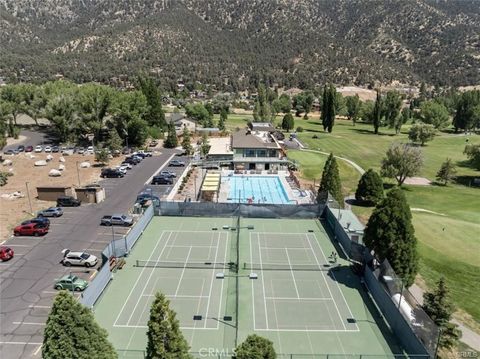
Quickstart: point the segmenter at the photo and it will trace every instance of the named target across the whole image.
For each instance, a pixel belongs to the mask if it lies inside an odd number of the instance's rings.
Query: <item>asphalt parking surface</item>
[[[64,216],[57,218],[50,218],[50,232],[43,237],[12,237],[3,244],[15,250],[15,257],[7,262],[0,262],[0,355],[1,359],[41,357],[41,344],[43,340],[43,332],[52,301],[57,292],[53,287],[54,280],[70,273],[85,279],[91,278],[95,272],[94,268],[87,269],[82,267],[65,267],[60,264],[62,250],[68,248],[74,251],[85,251],[101,258],[100,254],[114,236],[122,236],[128,231],[129,227],[114,226],[110,227],[100,226],[100,220],[104,215],[127,212],[133,205],[139,192],[152,187],[152,194],[160,196],[169,192],[173,186],[153,186],[149,185],[152,176],[161,170],[166,169],[176,171],[177,180],[186,167],[168,167],[167,161],[171,158],[186,161],[180,157],[172,157],[176,151],[163,149],[161,155],[145,159],[131,170],[122,179],[105,179],[99,182],[106,190],[106,200],[99,204],[83,204],[79,207],[64,208]]]

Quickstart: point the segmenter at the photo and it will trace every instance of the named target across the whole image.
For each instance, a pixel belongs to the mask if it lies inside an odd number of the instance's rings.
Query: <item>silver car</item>
[[[43,210],[39,211],[37,214],[38,217],[59,217],[63,215],[63,211],[61,207],[50,207],[50,208]]]
[[[67,249],[62,250],[63,258],[61,262],[64,266],[84,266],[88,268],[93,267],[98,263],[98,258],[95,256],[85,252],[73,252]]]

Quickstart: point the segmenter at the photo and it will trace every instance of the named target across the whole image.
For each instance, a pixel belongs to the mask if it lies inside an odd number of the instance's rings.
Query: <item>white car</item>
[[[123,173],[124,174],[128,173],[127,172],[127,168],[124,166],[119,165],[121,166],[116,166],[115,169],[116,169]]]
[[[44,152],[49,153],[53,152],[52,151],[52,148],[50,146],[46,146],[44,149]]]
[[[88,268],[95,266],[98,262],[98,258],[95,256],[85,252],[73,252],[68,249],[64,249],[62,252],[63,256],[61,263],[65,266],[84,266]]]
[[[43,151],[43,147],[41,145],[37,145],[34,150],[34,152],[39,153]]]
[[[131,164],[124,162],[119,166],[124,167],[128,170],[131,170],[133,167]]]
[[[93,146],[89,146],[85,152],[85,154],[88,154],[93,155],[94,153],[94,148]]]

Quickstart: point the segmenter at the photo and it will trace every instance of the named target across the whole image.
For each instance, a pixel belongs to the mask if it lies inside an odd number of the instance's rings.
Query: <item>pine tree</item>
[[[378,203],[384,198],[383,183],[381,178],[378,173],[373,170],[374,169],[370,169],[363,174],[359,182],[355,195],[357,201],[372,205],[376,205]]]
[[[372,117],[374,129],[374,133],[377,134],[379,133],[379,127],[381,126],[382,122],[383,105],[380,93],[381,92],[377,91],[376,101],[375,102],[372,114]]]
[[[336,113],[336,100],[337,96],[336,91],[334,86],[330,84],[329,86],[325,85],[323,93],[322,100],[321,118],[324,131],[332,132],[334,124]]]
[[[148,109],[144,116],[144,118],[150,126],[156,126],[164,129],[166,126],[165,114],[162,107],[161,96],[160,91],[153,78],[140,76],[138,80],[140,88],[146,99],[148,104]]]
[[[453,163],[451,159],[447,158],[442,164],[441,167],[437,173],[436,178],[437,180],[442,182],[446,186],[450,180],[451,181],[455,176],[457,171],[456,172],[456,167]]]
[[[454,305],[450,302],[448,289],[446,285],[444,277],[441,277],[437,283],[436,287],[433,292],[428,292],[424,293],[424,301],[423,308],[430,317],[439,327],[441,331],[440,335],[441,335],[439,343],[442,348],[449,348],[453,347],[457,344],[461,334],[456,325],[450,322],[451,316],[454,311]]]
[[[186,153],[187,155],[191,155],[193,152],[193,148],[191,144],[191,139],[190,132],[187,127],[184,127],[182,139],[182,147]]]
[[[202,156],[206,156],[208,153],[211,147],[209,143],[207,134],[205,132],[202,136],[202,138],[200,146],[200,151],[202,155]]]
[[[228,112],[226,108],[224,107],[223,107],[220,112],[220,117],[218,125],[219,130],[223,132],[224,132],[226,128],[225,125],[226,120],[227,122],[228,116]]]
[[[292,130],[294,127],[294,119],[291,113],[287,113],[283,118],[282,122],[282,126],[281,124],[283,130],[288,131]]]
[[[412,216],[404,194],[400,189],[396,188],[388,192],[386,197],[377,205],[370,218],[365,229],[364,240],[365,244],[376,253],[380,260],[387,259],[399,277],[401,277],[406,287],[410,287],[413,283],[416,274],[418,270],[417,240],[414,233],[414,229],[411,222]]]
[[[181,332],[179,322],[176,318],[176,314],[169,306],[170,303],[163,294],[157,292],[153,303],[150,310],[150,318],[148,322],[146,359],[174,359],[191,358],[188,353],[189,347]]]
[[[326,162],[323,171],[317,198],[320,200],[325,200],[326,193],[330,193],[333,197],[339,204],[342,208],[344,201],[341,188],[341,184],[338,167],[336,160],[332,153],[331,153]]]
[[[43,359],[90,358],[109,359],[117,358],[117,354],[113,347],[107,338],[107,332],[97,324],[91,311],[82,305],[67,291],[60,291],[58,295],[56,296],[45,327],[42,351],[42,355]]]
[[[178,143],[175,127],[173,123],[170,123],[168,126],[168,132],[166,140],[165,138],[164,147],[167,148],[173,148],[177,147]]]
[[[235,350],[235,359],[276,359],[276,354],[273,345],[271,341],[255,334],[252,334],[247,337],[244,342],[239,345]]]

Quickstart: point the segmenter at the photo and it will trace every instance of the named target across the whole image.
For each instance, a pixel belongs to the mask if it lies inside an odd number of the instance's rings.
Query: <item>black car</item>
[[[131,164],[136,165],[141,162],[141,159],[135,156],[132,156],[128,157],[123,161],[128,163]]]
[[[160,176],[154,176],[151,182],[152,185],[169,185],[173,184],[173,180],[172,177]]]
[[[16,150],[19,152],[24,152],[25,150],[25,146],[23,145],[19,145]]]
[[[143,206],[149,201],[157,202],[157,204],[160,200],[159,197],[156,196],[148,193],[139,193],[141,194],[137,195],[136,203],[141,204],[139,205]]]
[[[62,196],[57,198],[57,206],[60,207],[76,207],[81,205],[81,201],[70,196]]]
[[[42,217],[38,217],[36,218],[30,219],[25,221],[20,224],[23,225],[24,225],[32,223],[37,223],[42,224],[48,227],[49,227],[50,223],[50,221],[48,218]]]
[[[51,148],[51,152],[54,153],[58,153],[60,150],[59,146],[54,146]]]
[[[101,171],[101,175],[99,175],[103,178],[122,178],[124,177],[124,173],[123,173],[117,169],[106,168]]]

